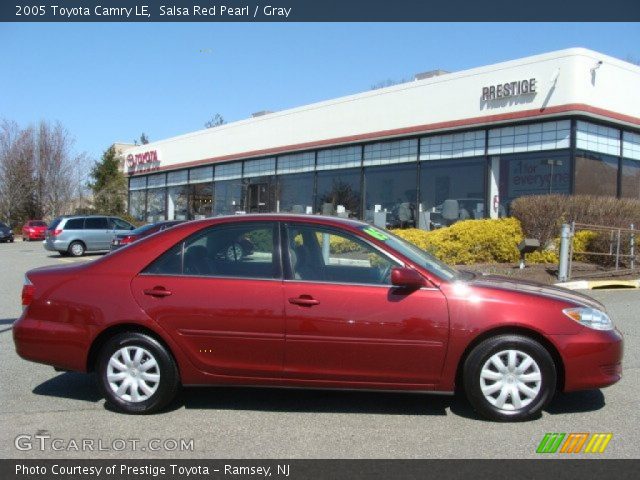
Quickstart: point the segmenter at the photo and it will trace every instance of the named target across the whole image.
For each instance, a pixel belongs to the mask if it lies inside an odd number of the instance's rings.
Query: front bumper
[[[624,346],[623,337],[617,329],[609,331],[598,331],[584,327],[583,331],[574,335],[555,335],[551,337],[562,357],[564,368],[564,392],[608,387],[622,378],[622,362]]]

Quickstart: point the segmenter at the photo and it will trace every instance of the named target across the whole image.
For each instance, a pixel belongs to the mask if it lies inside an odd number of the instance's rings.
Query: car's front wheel
[[[521,421],[533,418],[545,407],[555,394],[557,377],[556,366],[548,350],[536,340],[520,335],[500,335],[483,341],[472,350],[465,361],[463,373],[464,387],[467,397],[476,411],[487,418],[498,421]]]
[[[98,360],[97,371],[101,388],[107,400],[110,404],[127,413],[144,414],[156,412],[166,406],[176,395],[179,385],[179,376],[176,364],[171,354],[160,342],[148,335],[136,332],[118,334],[108,341],[102,349]]]

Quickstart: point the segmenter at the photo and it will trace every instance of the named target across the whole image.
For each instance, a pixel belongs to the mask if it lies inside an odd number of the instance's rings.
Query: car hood
[[[516,280],[506,277],[490,275],[479,275],[472,279],[466,282],[471,286],[473,286],[505,290],[551,298],[576,304],[576,305],[589,307],[605,311],[605,307],[601,303],[589,296],[560,287],[540,283],[531,281]]]

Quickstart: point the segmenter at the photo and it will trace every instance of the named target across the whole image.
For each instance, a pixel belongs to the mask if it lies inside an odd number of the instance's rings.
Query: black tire
[[[70,256],[77,257],[82,257],[86,251],[86,247],[85,246],[82,242],[78,241],[73,241],[69,246],[67,252]]]
[[[70,254],[66,251],[60,251],[58,252],[61,257],[68,257],[69,255]]]
[[[463,375],[464,391],[470,403],[477,412],[486,418],[497,421],[523,421],[531,419],[539,415],[541,411],[552,399],[556,391],[557,373],[555,362],[546,348],[531,338],[519,335],[507,334],[490,338],[477,345],[469,354],[464,364]],[[525,397],[521,403],[530,402],[517,409],[512,393],[507,395],[507,402],[502,409],[491,403],[482,390],[482,382],[491,387],[493,382],[498,383],[502,380],[482,380],[481,375],[484,367],[494,355],[507,350],[516,351],[529,356],[537,365],[539,371],[540,381],[538,388],[534,382],[524,384],[532,389],[539,388],[535,396]],[[490,395],[498,403],[502,388]],[[514,384],[510,386],[522,384],[510,376],[507,381]],[[531,366],[522,374],[534,373],[535,367]],[[516,358],[524,360],[519,354]],[[515,397],[520,398],[520,391]]]
[[[127,332],[116,335],[105,343],[98,357],[96,372],[98,376],[98,382],[104,396],[109,404],[126,413],[135,414],[150,414],[161,410],[175,398],[179,388],[179,373],[172,355],[160,342],[148,335],[136,332]],[[157,388],[154,393],[145,400],[135,402],[126,400],[117,395],[110,385],[107,375],[109,361],[114,354],[124,347],[141,347],[152,354],[157,363],[160,377]]]

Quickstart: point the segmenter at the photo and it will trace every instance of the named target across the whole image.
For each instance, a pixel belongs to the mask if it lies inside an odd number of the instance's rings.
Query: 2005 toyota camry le
[[[396,390],[441,393],[463,391],[478,413],[493,420],[523,420],[536,416],[557,392],[605,387],[620,380],[623,339],[600,303],[588,297],[559,288],[457,271],[387,231],[360,222],[337,218],[297,215],[265,214],[215,218],[185,223],[149,237],[88,264],[42,268],[27,272],[22,295],[23,313],[13,327],[15,347],[20,357],[70,371],[95,372],[107,401],[127,413],[148,413],[160,410],[176,396],[179,386],[226,385]]]

